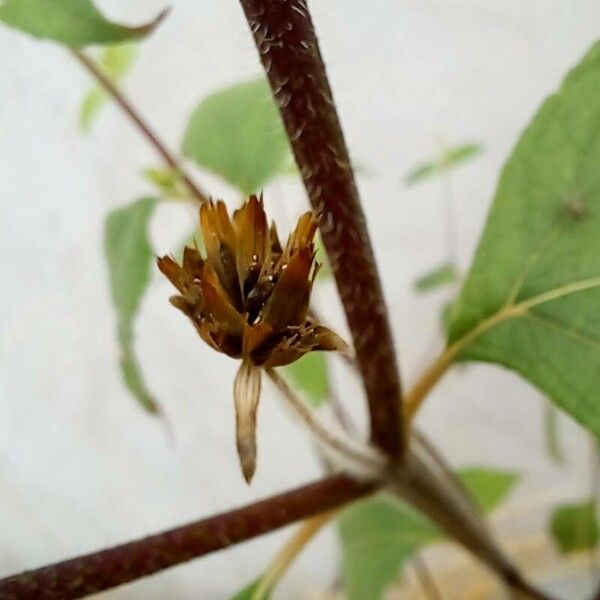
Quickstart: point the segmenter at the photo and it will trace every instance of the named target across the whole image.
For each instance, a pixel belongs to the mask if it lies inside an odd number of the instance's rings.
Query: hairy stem
[[[62,600],[79,598],[129,582],[201,556],[253,538],[294,522],[332,509],[373,492],[375,488],[372,484],[358,482],[343,476],[333,476],[255,503],[138,540],[10,577],[0,580],[0,600]]]
[[[183,170],[178,160],[175,156],[141,116],[131,103],[109,78],[101,71],[93,61],[80,51],[73,49],[71,51],[74,57],[84,68],[115,101],[132,121],[147,140],[156,150],[167,166],[176,171],[180,174],[194,200],[201,204],[207,201],[207,197],[194,182],[190,176]]]
[[[400,455],[403,448],[403,436],[400,383],[393,344],[380,282],[350,161],[310,15],[305,0],[240,0],[281,114],[307,193],[320,222],[320,229],[350,327],[369,405],[372,441],[393,457]]]

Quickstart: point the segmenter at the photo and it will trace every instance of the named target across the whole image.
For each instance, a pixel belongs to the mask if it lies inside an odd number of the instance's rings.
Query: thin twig
[[[240,0],[284,123],[305,187],[314,210],[320,220],[321,233],[353,338],[355,350],[369,405],[372,441],[390,455],[396,457],[403,453],[403,435],[400,382],[393,343],[378,273],[348,153],[306,0]]]
[[[339,474],[258,502],[145,538],[0,580],[0,600],[65,600],[79,598],[129,582],[201,556],[253,538],[294,522],[332,509],[373,492],[377,488],[372,484],[363,484]]]
[[[176,156],[172,153],[125,96],[117,87],[97,66],[92,60],[79,50],[72,49],[71,53],[75,58],[113,99],[129,117],[148,141],[156,150],[168,167],[179,173],[189,190],[192,197],[200,204],[207,202],[207,197],[194,182],[190,176],[185,172]]]
[[[274,586],[283,576],[293,562],[306,546],[314,537],[335,515],[337,511],[331,511],[315,516],[301,524],[294,534],[286,543],[267,568],[261,577],[257,586],[249,600],[266,600]]]
[[[413,558],[413,564],[416,577],[426,597],[430,600],[442,600],[442,596],[436,583],[423,557],[418,553],[416,553]]]
[[[345,408],[338,394],[337,390],[330,389],[328,403],[331,409],[332,414],[345,432],[351,435],[358,435],[358,428],[348,411]]]
[[[274,369],[268,368],[266,373],[282,395],[296,415],[302,420],[309,430],[322,445],[324,449],[328,449],[348,461],[347,467],[360,470],[361,475],[367,475],[375,479],[379,478],[383,473],[387,465],[387,461],[382,454],[375,449],[366,445],[359,446],[353,438],[347,437],[343,431],[336,433],[321,423],[308,405],[294,392],[283,378]]]

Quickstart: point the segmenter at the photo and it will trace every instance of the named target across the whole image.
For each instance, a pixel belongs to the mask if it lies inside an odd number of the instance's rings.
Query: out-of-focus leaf
[[[260,583],[260,578],[259,578],[247,586],[237,594],[230,599],[233,600],[258,600],[256,597],[256,592]],[[260,600],[269,600],[271,597],[271,593],[267,592],[266,594],[261,594]]]
[[[437,163],[431,162],[420,164],[415,167],[406,175],[405,180],[406,185],[411,185],[421,181],[430,177],[440,172],[440,169]]]
[[[599,530],[595,507],[593,501],[585,501],[579,504],[566,504],[558,507],[553,513],[550,525],[550,531],[560,550],[564,554],[593,548],[597,545],[599,537]]]
[[[328,399],[330,387],[329,382],[329,376],[327,360],[324,352],[311,352],[284,368],[286,376],[295,388],[303,392],[314,408],[323,404]]]
[[[426,179],[450,169],[475,157],[481,153],[483,148],[479,143],[464,143],[448,149],[435,159],[431,161],[425,162],[416,166],[406,175],[405,180],[406,185],[412,185]]]
[[[217,91],[203,100],[192,114],[188,124],[182,146],[183,153],[194,160],[201,166],[217,174],[245,194],[256,192],[283,169],[289,150],[289,145],[282,126],[281,120],[265,78],[262,77]]]
[[[455,266],[451,263],[446,263],[427,272],[416,280],[414,286],[415,290],[419,292],[426,292],[434,290],[447,285],[456,283],[460,278]]]
[[[146,179],[158,188],[158,189],[165,198],[178,200],[189,199],[190,195],[181,172],[175,169],[167,168],[146,168],[143,173]]]
[[[600,303],[600,119],[600,44],[596,44],[565,79],[559,91],[547,99],[521,137],[502,173],[497,191],[479,247],[452,316],[448,345],[448,359],[492,362],[514,370],[535,385],[557,405],[598,436],[600,432],[600,405],[597,391],[600,385],[600,321],[598,314]]]
[[[135,27],[126,26],[107,20],[96,8],[90,0],[5,0],[0,6],[0,20],[10,26],[39,38],[53,40],[72,47],[79,47],[91,44],[113,44],[140,38],[150,33],[167,13],[163,12],[150,23]]]
[[[294,159],[292,157],[281,167],[280,173],[285,176],[296,177],[301,177],[300,172]]]
[[[445,303],[442,307],[440,313],[440,319],[444,333],[448,334],[452,316],[452,312],[454,305],[455,299],[453,298]]]
[[[117,313],[118,329],[118,336],[121,352],[120,364],[124,381],[131,392],[140,403],[143,408],[152,413],[160,412],[158,405],[147,388],[134,352],[134,336],[133,325],[143,295],[149,282],[153,255],[147,236],[148,224],[157,203],[156,198],[143,198],[110,213],[105,222],[105,252],[108,264],[113,303]]]
[[[479,155],[483,151],[483,146],[478,143],[467,143],[448,149],[442,157],[442,160],[446,167],[454,166],[466,161]]]
[[[516,472],[478,467],[472,467],[459,470],[460,479],[484,512],[489,513],[504,500],[519,480],[519,476]]]
[[[544,434],[546,450],[548,455],[555,464],[564,464],[564,456],[561,443],[559,427],[559,410],[549,401],[545,401],[544,408]]]
[[[109,79],[116,83],[124,77],[131,67],[134,61],[137,47],[134,43],[126,42],[126,43],[108,46],[103,51],[98,66]],[[80,111],[80,123],[83,130],[88,131],[108,97],[104,89],[99,86],[94,86],[86,95],[83,100]]]
[[[420,548],[442,540],[443,536],[434,524],[405,504],[392,498],[378,496],[361,501],[344,510],[339,519],[339,526],[342,543],[345,590],[349,600],[381,600],[386,589],[397,577],[404,563],[412,557]],[[461,469],[458,474],[464,484],[485,512],[489,512],[503,500],[513,487],[518,479],[515,473],[501,470],[478,468]]]
[[[89,131],[95,118],[106,101],[107,95],[100,87],[95,87],[88,91],[82,101],[80,109],[79,120],[81,128],[85,131]]]
[[[339,519],[339,528],[341,537],[343,557],[343,575],[347,600],[379,600],[387,588],[398,575],[401,565],[413,555],[419,548],[439,540],[441,536],[437,528],[428,520],[404,504],[387,497],[376,497],[356,503],[343,512]]]
[[[123,379],[127,387],[131,393],[145,410],[153,414],[158,414],[160,411],[160,406],[149,390],[144,380],[140,365],[135,353],[134,345],[134,334],[132,324],[123,324],[119,327],[118,338],[121,348],[120,366]]]

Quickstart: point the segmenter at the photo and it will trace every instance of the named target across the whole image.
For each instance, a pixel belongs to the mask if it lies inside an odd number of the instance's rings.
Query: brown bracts
[[[339,336],[310,317],[308,311],[311,290],[319,266],[315,261],[314,237],[318,225],[310,211],[302,216],[284,248],[280,243],[275,225],[268,226],[262,199],[252,195],[230,219],[223,201],[205,203],[200,210],[200,225],[206,249],[205,259],[196,248],[185,247],[182,266],[167,256],[158,260],[159,267],[180,293],[171,298],[171,302],[191,319],[203,340],[214,349],[242,361],[234,383],[234,397],[236,412],[237,446],[244,478],[250,482],[256,467],[256,415],[261,385],[261,369],[288,365],[312,350],[348,351],[347,345]]]

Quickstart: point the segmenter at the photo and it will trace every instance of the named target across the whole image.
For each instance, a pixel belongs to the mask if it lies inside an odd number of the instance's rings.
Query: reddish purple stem
[[[349,157],[306,0],[240,0],[276,100],[311,203],[320,220],[321,231],[353,337],[357,361],[363,380],[369,404],[372,440],[391,456],[399,456],[403,446],[401,390],[394,348],[378,273]]]
[[[79,598],[126,583],[198,557],[228,547],[338,506],[368,494],[374,490],[373,484],[359,483],[343,476],[334,476],[234,510],[191,523],[135,541],[68,560],[0,580],[0,600],[51,600]]]

